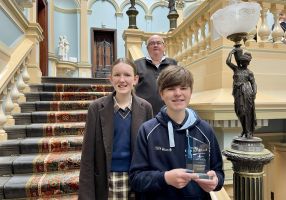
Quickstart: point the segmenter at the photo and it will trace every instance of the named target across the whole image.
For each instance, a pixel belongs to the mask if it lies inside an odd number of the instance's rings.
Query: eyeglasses
[[[150,41],[147,46],[155,46],[155,45],[159,46],[164,44],[164,42],[160,41]]]

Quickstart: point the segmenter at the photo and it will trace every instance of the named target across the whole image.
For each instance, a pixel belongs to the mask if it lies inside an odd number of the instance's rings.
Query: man
[[[136,93],[139,97],[143,98],[149,102],[152,106],[154,115],[158,113],[160,109],[164,104],[159,95],[156,82],[158,76],[161,71],[165,68],[170,65],[175,65],[178,63],[173,59],[165,57],[165,50],[166,46],[162,37],[158,35],[152,35],[147,41],[147,47],[148,55],[135,61],[139,77],[139,81],[136,87]]]
[[[285,34],[286,28],[286,13],[285,12],[281,12],[279,16],[279,21],[280,25],[284,32],[284,36],[283,36],[281,41],[285,44],[286,44]]]
[[[130,168],[129,174],[132,188],[137,192],[141,199],[148,200],[181,200],[185,199],[194,200],[211,200],[209,191],[217,191],[222,188],[224,181],[224,173],[222,167],[222,158],[221,153],[214,131],[208,123],[198,117],[194,110],[187,107],[191,97],[193,85],[193,75],[186,69],[179,66],[169,66],[161,72],[157,80],[160,95],[166,104],[154,118],[144,123],[140,126]],[[200,171],[205,174],[201,177]]]
[[[284,32],[286,31],[286,13],[282,12],[279,14],[279,21],[280,25]]]
[[[284,33],[282,38],[281,41],[282,42],[285,44],[286,44],[285,34],[286,28],[286,13],[282,11],[279,15],[278,21],[280,25],[280,26],[282,29]],[[275,26],[275,22],[272,26],[272,29],[271,30],[273,31]]]

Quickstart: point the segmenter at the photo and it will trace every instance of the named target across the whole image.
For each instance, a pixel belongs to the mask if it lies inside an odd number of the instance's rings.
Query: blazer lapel
[[[138,131],[139,128],[142,123],[143,121],[144,123],[145,117],[144,119],[145,115],[142,113],[145,113],[144,107],[143,107],[142,103],[139,102],[137,98],[133,96],[132,103],[132,117],[131,134],[131,151],[133,152],[136,139]]]
[[[103,107],[100,111],[99,109],[100,115],[100,119],[102,127],[102,134],[104,145],[106,157],[106,161],[107,171],[108,173],[110,170],[111,163],[113,144],[113,117],[114,107],[113,100],[113,96],[112,94],[107,97],[106,101],[103,102]]]

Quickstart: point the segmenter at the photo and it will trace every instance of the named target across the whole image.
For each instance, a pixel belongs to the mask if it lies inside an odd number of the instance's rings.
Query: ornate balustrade
[[[0,62],[1,66],[0,73],[0,140],[7,140],[7,135],[3,129],[4,126],[9,126],[15,124],[15,122],[11,114],[20,112],[19,102],[20,103],[25,101],[24,91],[29,91],[29,87],[28,83],[31,82],[35,83],[39,78],[37,75],[40,70],[38,65],[36,63],[37,58],[34,56],[37,54],[39,42],[43,39],[42,30],[38,24],[29,22],[14,1],[4,0],[0,4],[0,8],[3,8],[11,18],[19,30],[23,33],[15,43],[11,46],[0,43]],[[29,74],[33,73],[32,79]]]
[[[169,56],[176,58],[183,64],[188,65],[198,58],[206,55],[206,53],[219,47],[231,44],[223,39],[219,39],[215,42],[211,36],[214,30],[210,19],[211,15],[217,10],[227,5],[228,0],[209,0],[203,2],[194,13],[193,13],[186,19],[183,22],[179,27],[172,32],[168,34],[169,41],[167,43],[175,43],[177,45],[169,46],[168,51]],[[272,43],[268,47],[276,48],[278,44],[282,44],[281,39],[284,35],[284,33],[278,22],[278,17],[280,12],[286,9],[286,1],[273,1],[265,0],[263,1],[257,1],[261,6],[261,18],[256,30],[251,31],[245,43],[247,47],[254,43],[259,43],[258,48],[264,47],[264,44]],[[257,33],[257,41],[253,39]],[[186,61],[185,59],[185,54],[189,55]],[[269,24],[272,22],[275,24]]]
[[[4,140],[8,138],[2,126],[7,126],[14,125],[14,120],[11,113],[15,113],[20,112],[19,102],[25,102],[25,97],[23,93],[24,91],[29,90],[27,85],[30,79],[27,68],[27,63],[29,62],[29,58],[31,51],[31,49],[21,56],[21,57],[18,63],[17,60],[11,60],[1,72],[0,75],[1,79],[0,80],[0,140]],[[16,50],[15,54],[21,55],[17,50]],[[16,58],[12,54],[11,59]],[[25,45],[27,44],[22,44]]]

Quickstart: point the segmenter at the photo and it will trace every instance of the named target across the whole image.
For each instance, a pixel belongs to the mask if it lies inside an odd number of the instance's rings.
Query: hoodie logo
[[[170,152],[172,151],[172,148],[168,148],[157,146],[155,146],[155,150],[157,151]]]

